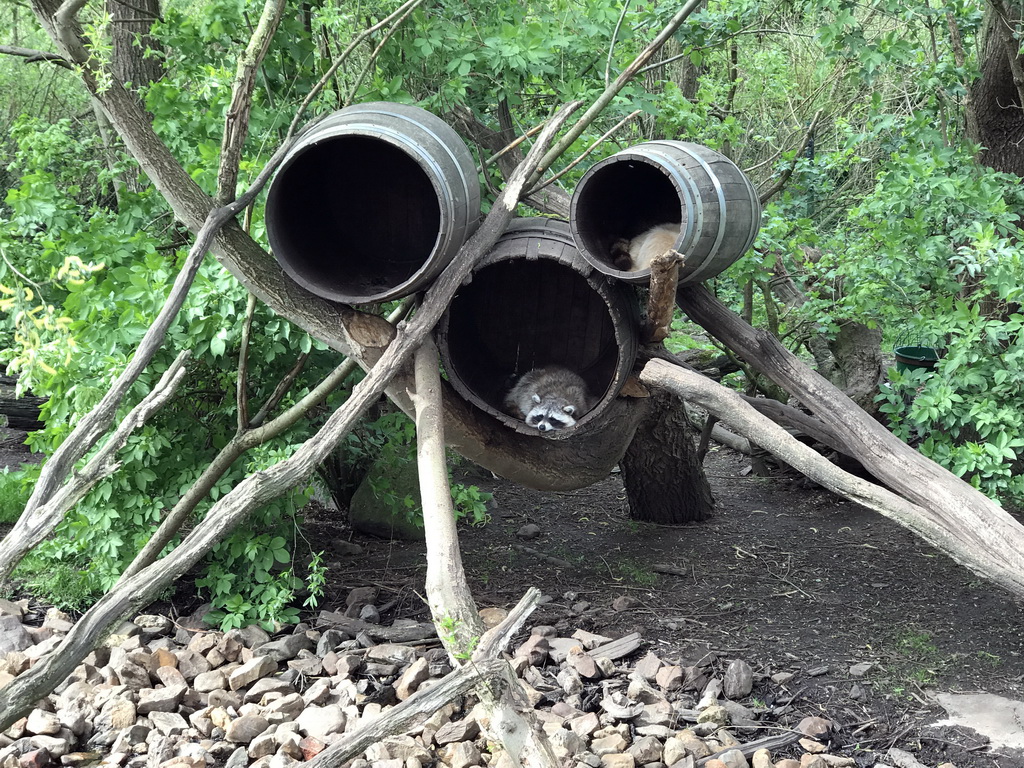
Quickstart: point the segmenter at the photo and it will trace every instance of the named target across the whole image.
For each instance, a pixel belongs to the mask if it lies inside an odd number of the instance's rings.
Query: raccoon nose
[[[540,423],[537,428],[541,431],[547,431],[551,429],[550,425],[549,425],[545,423]]]

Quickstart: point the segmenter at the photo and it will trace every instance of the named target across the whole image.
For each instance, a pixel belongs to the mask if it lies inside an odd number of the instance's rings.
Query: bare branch
[[[573,126],[547,153],[541,160],[530,181],[531,185],[535,183],[558,157],[562,155],[613,99],[675,32],[687,17],[697,9],[703,0],[688,0],[657,36],[616,79],[586,111]]]
[[[248,358],[251,328],[256,304],[256,298],[252,293],[248,293],[246,311],[241,330],[238,368],[236,383],[237,432],[241,434],[249,425],[249,415],[247,386],[248,370]]]
[[[409,4],[408,9],[399,17],[394,22],[385,34],[379,43],[372,52],[362,70],[357,77],[353,85],[345,102],[345,107],[353,102],[360,87],[368,72],[375,64],[377,58],[384,47],[399,27],[417,7],[417,4]]]
[[[260,19],[245,51],[239,59],[233,86],[232,98],[226,113],[221,149],[221,157],[218,178],[216,199],[221,205],[234,198],[242,150],[248,132],[253,90],[258,69],[266,55],[284,9],[286,0],[266,0]]]
[[[0,54],[12,55],[26,58],[26,63],[34,63],[40,61],[48,61],[67,69],[74,70],[74,66],[59,54],[14,46],[0,45]]]
[[[772,187],[759,194],[759,199],[762,206],[776,194],[782,191],[787,184],[800,158],[803,154],[816,127],[823,110],[819,109],[816,113],[803,137],[801,143],[794,156],[792,161]]]

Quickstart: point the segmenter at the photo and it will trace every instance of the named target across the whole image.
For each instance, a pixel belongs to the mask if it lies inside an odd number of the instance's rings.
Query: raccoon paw
[[[633,264],[633,260],[629,250],[630,240],[621,238],[612,243],[609,253],[612,265],[617,269],[621,271],[629,271]]]

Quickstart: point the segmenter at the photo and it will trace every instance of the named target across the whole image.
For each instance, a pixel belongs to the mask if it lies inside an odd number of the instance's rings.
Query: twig
[[[587,149],[560,171],[543,182],[527,190],[526,195],[534,194],[539,191],[554,183],[582,161],[621,127],[641,114],[642,110],[635,110],[617,123],[610,129],[590,145]]]
[[[540,123],[529,130],[521,136],[515,139],[489,158],[484,160],[478,170],[481,171],[489,165],[493,163],[520,145],[528,138],[534,135],[544,128],[544,123]]]
[[[375,64],[377,58],[384,47],[389,40],[405,20],[416,8],[418,4],[411,4],[405,12],[393,23],[370,55],[362,70],[357,77],[351,89],[348,97],[345,101],[346,106],[353,102],[360,87],[368,72]]]
[[[47,61],[70,70],[74,69],[72,64],[59,54],[14,46],[0,45],[0,54],[3,54],[22,57],[26,59],[25,63],[34,63],[40,61]]]
[[[787,184],[815,129],[823,111],[819,109],[816,113],[804,135],[800,145],[795,154],[792,161],[783,172],[777,182],[768,189],[759,194],[759,199],[762,206],[772,197],[784,189]]]
[[[265,0],[263,12],[247,47],[239,59],[233,85],[232,98],[225,115],[217,188],[216,201],[222,204],[234,198],[243,146],[248,132],[253,90],[256,80],[256,73],[267,52],[285,7],[285,0]]]
[[[704,0],[687,0],[683,7],[677,12],[658,35],[616,79],[566,133],[545,155],[541,160],[529,183],[531,185],[537,182],[556,159],[562,155],[611,101],[676,31],[686,18],[698,8]]]
[[[630,0],[624,0],[622,9],[610,40],[605,72],[605,86],[608,87],[610,83],[610,72],[612,59],[615,46],[619,32],[628,10],[629,6]]]
[[[254,294],[248,293],[246,311],[241,330],[239,357],[236,385],[237,432],[243,432],[249,425],[249,415],[247,385],[248,357],[251,327],[256,304],[256,298]]]

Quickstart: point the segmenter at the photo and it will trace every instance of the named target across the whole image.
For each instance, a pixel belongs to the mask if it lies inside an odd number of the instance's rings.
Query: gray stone
[[[137,708],[138,714],[145,715],[154,712],[172,712],[177,709],[187,689],[184,685],[154,689],[149,688],[139,691],[139,702]]]
[[[191,682],[200,674],[210,671],[212,667],[209,661],[201,655],[193,651],[186,649],[180,649],[173,652],[178,659],[178,670],[187,681]]]
[[[225,768],[246,768],[249,762],[249,758],[245,747],[237,747],[231,754],[225,763]]]
[[[165,736],[171,736],[186,732],[189,726],[187,722],[178,712],[160,711],[151,711],[148,716],[157,731]]]
[[[26,731],[30,734],[53,735],[59,733],[61,726],[60,721],[56,714],[38,709],[33,709],[29,714],[26,723]]]
[[[654,683],[657,673],[663,663],[661,659],[655,654],[649,651],[644,658],[637,662],[634,672],[649,683]]]
[[[249,758],[253,760],[273,755],[278,750],[278,744],[275,735],[274,730],[268,729],[251,740],[247,752]]]
[[[278,678],[266,677],[256,680],[252,685],[243,695],[242,699],[243,703],[251,703],[249,702],[262,703],[268,695],[271,696],[265,700],[270,701],[274,695],[280,696],[290,694],[295,692],[294,687],[289,683]]]
[[[473,741],[480,733],[480,727],[478,722],[474,718],[470,717],[456,722],[449,722],[441,726],[436,732],[434,736],[434,740],[437,745],[442,746],[461,741]]]
[[[280,723],[295,720],[304,709],[305,705],[301,696],[297,693],[292,693],[281,697],[273,701],[264,708],[264,715],[273,723]]]
[[[461,742],[454,745],[448,755],[448,763],[451,768],[468,768],[482,765],[480,752],[472,742]]]
[[[719,753],[716,756],[718,760],[725,764],[726,768],[749,768],[749,762],[741,750],[733,748]]]
[[[397,698],[401,701],[405,701],[418,689],[420,685],[430,677],[429,667],[429,663],[427,659],[422,657],[415,660],[402,674],[394,684]]]
[[[227,677],[221,670],[212,670],[195,676],[193,686],[196,691],[202,693],[208,693],[215,690],[227,688]]]
[[[248,686],[257,680],[276,672],[278,668],[277,662],[266,656],[257,656],[233,671],[229,677],[229,686],[232,691]]]
[[[311,650],[315,648],[313,641],[303,634],[290,634],[265,643],[254,649],[254,655],[268,656],[277,662],[284,662],[296,657],[301,650]]]
[[[733,700],[744,698],[750,694],[753,684],[753,673],[751,667],[744,660],[736,659],[729,664],[726,670],[723,681],[723,692],[726,697]]]
[[[586,743],[579,735],[570,730],[560,729],[549,735],[549,740],[556,757],[563,764],[569,759],[586,750]]]
[[[871,662],[863,662],[851,666],[849,670],[850,675],[856,677],[861,677],[867,674],[870,670],[874,668],[875,664]]]
[[[663,749],[663,745],[657,738],[650,736],[645,736],[635,740],[628,750],[628,753],[632,755],[636,762],[641,765],[662,760]]]
[[[518,530],[516,534],[517,537],[523,540],[533,540],[538,538],[541,533],[541,529],[536,523],[527,523]]]
[[[375,661],[403,666],[413,663],[417,658],[418,655],[416,649],[409,646],[391,643],[385,643],[372,647],[366,652],[366,661]]]
[[[225,732],[225,737],[228,742],[249,744],[255,738],[266,731],[270,726],[269,721],[264,717],[257,715],[250,715],[237,718],[231,721]]]
[[[53,757],[58,758],[70,753],[70,740],[65,738],[46,735],[36,735],[31,737],[30,741],[37,749],[44,749]]]
[[[373,464],[351,498],[349,509],[349,522],[354,530],[381,538],[414,541],[424,541],[424,529],[422,524],[410,520],[404,509],[393,503],[394,498],[402,499],[409,495],[414,499],[420,499],[417,466],[415,461],[400,462],[396,467],[396,462],[391,458]],[[387,489],[379,493],[375,489]]]
[[[616,753],[621,753],[626,749],[628,745],[624,737],[616,731],[607,735],[596,738],[590,743],[590,750],[595,754],[599,756]]]
[[[337,705],[330,705],[323,707],[309,706],[296,719],[300,730],[304,735],[323,740],[332,734],[344,732],[347,718],[341,707]]]
[[[720,727],[730,725],[731,719],[728,711],[725,707],[718,705],[712,705],[707,707],[699,714],[697,719],[698,723],[709,723]]]

